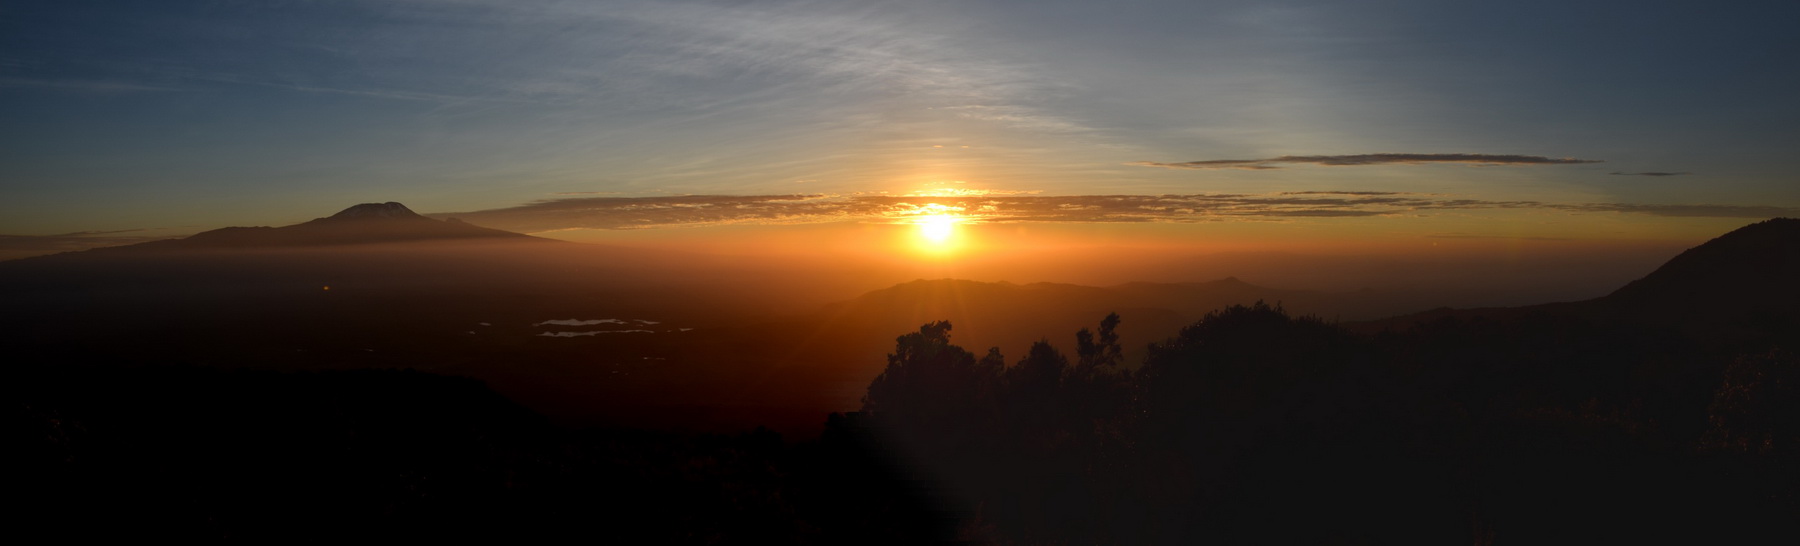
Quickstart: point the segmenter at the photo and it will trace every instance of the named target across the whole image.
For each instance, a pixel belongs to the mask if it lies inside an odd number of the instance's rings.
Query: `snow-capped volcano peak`
[[[354,205],[328,218],[335,220],[388,219],[420,219],[424,218],[398,202],[388,202],[384,203],[367,203]]]

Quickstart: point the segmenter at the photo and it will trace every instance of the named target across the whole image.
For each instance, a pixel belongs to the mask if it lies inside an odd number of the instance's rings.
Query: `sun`
[[[927,241],[934,244],[946,244],[954,234],[957,218],[952,216],[939,214],[926,216],[919,220],[919,235]]]
[[[954,214],[934,214],[922,215],[914,219],[912,223],[917,226],[917,240],[915,244],[920,250],[935,254],[949,253],[961,245],[957,227],[964,219]]]

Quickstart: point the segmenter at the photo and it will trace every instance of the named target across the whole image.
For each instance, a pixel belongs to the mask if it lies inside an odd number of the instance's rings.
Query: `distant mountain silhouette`
[[[399,202],[357,204],[331,216],[284,227],[229,227],[199,233],[183,239],[151,242],[123,248],[238,248],[320,246],[354,244],[481,239],[505,239],[543,241],[551,240],[506,231],[475,226],[453,219],[441,221],[418,215]]]

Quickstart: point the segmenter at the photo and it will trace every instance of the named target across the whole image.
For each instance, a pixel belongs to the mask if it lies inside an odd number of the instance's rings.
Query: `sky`
[[[0,10],[0,255],[16,256],[183,235],[231,225],[285,225],[325,216],[356,203],[400,201],[417,211],[492,227],[586,242],[739,241],[801,226],[840,230],[951,214],[964,226],[1019,226],[1076,237],[1254,242],[1295,247],[1333,241],[1430,243],[1463,239],[1700,241],[1756,220],[1800,213],[1800,3],[1697,2],[717,1],[356,0],[281,1],[9,1]]]

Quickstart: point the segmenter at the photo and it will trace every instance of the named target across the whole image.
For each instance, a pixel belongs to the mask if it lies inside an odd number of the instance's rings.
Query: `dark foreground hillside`
[[[1278,309],[1260,305],[1223,309],[1152,349],[1140,367],[1117,365],[1105,325],[1073,356],[1039,345],[1018,362],[973,354],[949,343],[949,325],[935,324],[902,338],[885,374],[871,386],[864,416],[921,475],[948,485],[966,522],[1000,542],[1045,543],[1513,544],[1730,541],[1786,533],[1800,508],[1800,361],[1778,347],[1733,353],[1659,329],[1541,314],[1510,322],[1445,320],[1398,333],[1364,337],[1313,319],[1292,319]]]
[[[1073,355],[1040,343],[1016,361],[993,350],[980,357],[951,343],[951,324],[934,323],[900,337],[884,372],[870,384],[862,412],[828,415],[822,438],[788,443],[764,430],[724,436],[556,427],[468,379],[407,371],[268,372],[159,367],[21,366],[6,383],[15,460],[8,472],[16,498],[31,499],[21,521],[63,537],[167,536],[204,540],[342,537],[534,539],[573,538],[656,543],[1050,543],[1507,544],[1740,541],[1786,533],[1800,514],[1800,363],[1780,347],[1733,352],[1656,329],[1542,315],[1511,322],[1443,320],[1400,333],[1366,336],[1259,304],[1222,309],[1151,349],[1142,363],[1123,362],[1115,318],[1077,336]]]

